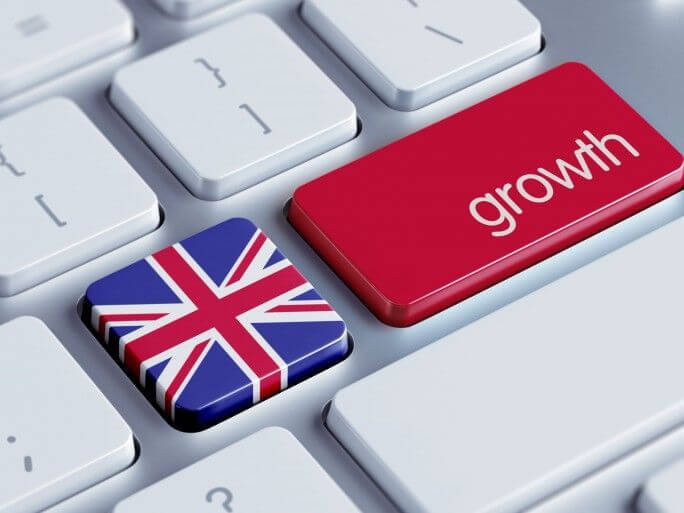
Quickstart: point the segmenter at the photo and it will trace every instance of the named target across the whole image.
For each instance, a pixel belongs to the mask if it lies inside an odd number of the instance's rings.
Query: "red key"
[[[294,226],[381,320],[395,326],[408,326],[454,304],[627,217],[682,188],[684,168],[683,156],[586,66],[569,62],[296,189],[288,217]]]

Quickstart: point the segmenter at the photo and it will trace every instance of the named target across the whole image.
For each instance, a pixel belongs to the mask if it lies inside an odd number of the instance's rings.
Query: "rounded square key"
[[[511,66],[539,52],[541,45],[541,25],[534,15],[517,0],[488,0],[466,1],[440,0],[304,0],[302,17],[368,85],[390,107],[401,110],[415,110]]]
[[[288,216],[293,224],[380,319],[392,325],[407,326],[428,317],[627,217],[682,188],[684,166],[681,154],[587,67],[572,62],[552,70],[296,189]]]
[[[68,72],[77,67],[104,56],[132,42],[135,38],[135,30],[132,13],[118,0],[61,0],[57,2],[41,0],[3,0],[0,6],[0,98],[12,95],[44,81]]]
[[[342,92],[270,18],[260,14],[249,14],[167,48],[125,67],[116,74],[111,87],[111,101],[190,191],[202,199],[219,200],[330,150],[352,139],[357,133],[356,108]]]
[[[0,512],[5,513],[21,513],[41,511],[123,470],[134,462],[136,452],[133,433],[122,417],[74,360],[47,326],[39,319],[32,317],[18,317],[0,326],[0,394],[3,409],[0,424]]]
[[[248,220],[236,218],[217,225],[145,258],[92,284],[85,294],[82,318],[176,428],[188,431],[204,429],[294,384],[304,380],[345,358],[349,348],[346,326],[340,317],[264,234]]]
[[[0,296],[14,295],[128,243],[154,230],[160,223],[160,212],[156,195],[125,159],[73,101],[63,98],[51,98],[0,120],[0,278]]]

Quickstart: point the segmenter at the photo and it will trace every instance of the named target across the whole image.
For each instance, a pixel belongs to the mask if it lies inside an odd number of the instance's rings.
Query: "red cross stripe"
[[[260,399],[265,399],[281,390],[281,372],[279,366],[260,344],[245,328],[236,317],[307,282],[305,278],[290,264],[223,297],[217,296],[174,247],[169,247],[154,254],[153,258],[197,308],[193,311],[131,341],[125,345],[123,362],[127,369],[136,376],[145,361],[213,328],[217,330],[258,378],[260,383]],[[193,355],[199,357],[200,349],[194,348]]]

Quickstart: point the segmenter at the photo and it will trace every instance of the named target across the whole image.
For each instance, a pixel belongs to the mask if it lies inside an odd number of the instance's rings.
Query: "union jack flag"
[[[231,219],[160,251],[94,283],[87,290],[83,304],[83,319],[111,353],[174,424],[181,429],[193,431],[208,427],[342,360],[348,352],[346,325],[332,308],[262,232],[247,219]]]

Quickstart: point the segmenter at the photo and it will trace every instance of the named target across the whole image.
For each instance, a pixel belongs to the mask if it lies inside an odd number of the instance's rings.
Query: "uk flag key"
[[[349,349],[346,325],[334,310],[258,228],[246,219],[232,219],[157,252],[92,284],[85,294],[82,316],[84,321],[176,428],[188,431],[204,429],[315,374],[345,358]]]
[[[679,152],[585,65],[567,63],[296,189],[288,217],[295,227],[382,321],[399,327],[413,324],[462,300],[623,219],[681,189],[683,181],[683,159]]]

